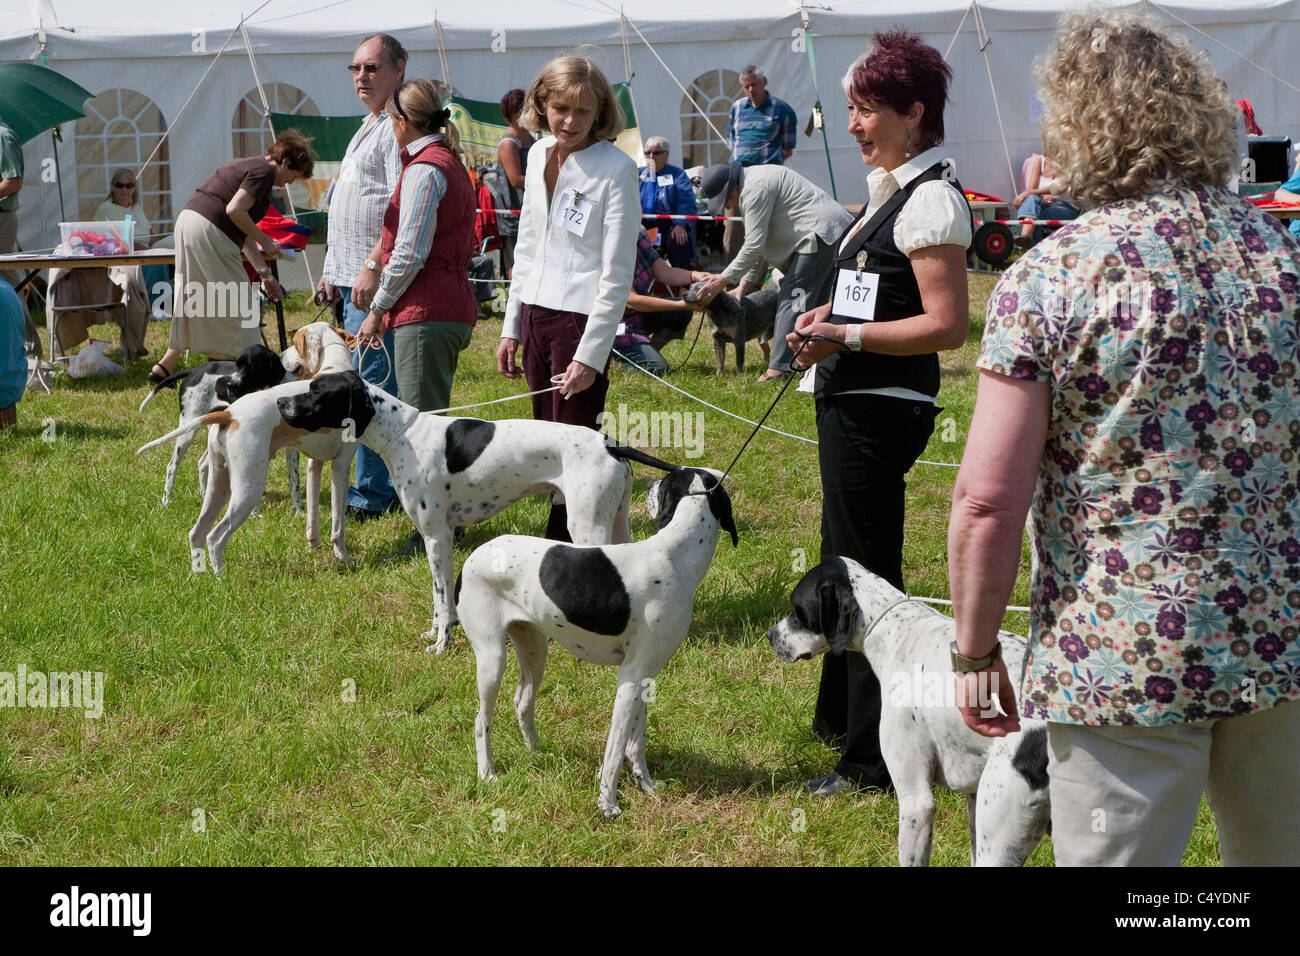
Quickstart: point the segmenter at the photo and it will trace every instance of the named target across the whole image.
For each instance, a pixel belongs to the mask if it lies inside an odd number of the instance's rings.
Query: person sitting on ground
[[[1066,195],[1067,183],[1050,159],[1040,154],[1035,154],[1031,159],[1024,189],[1012,201],[1017,208],[1017,218],[1071,220],[1078,217],[1080,210]],[[1044,228],[1032,223],[1021,223],[1021,234],[1016,240],[1016,245],[1021,248],[1028,248],[1042,239],[1045,233]]]
[[[657,282],[674,289],[709,277],[708,273],[685,270],[673,266],[657,252],[646,231],[643,227],[637,238],[636,265],[623,321],[624,330],[615,340],[615,350],[635,364],[646,366],[653,371],[666,372],[669,366],[660,353],[669,341],[682,337],[691,320],[691,310],[704,308],[698,304],[689,304],[679,298],[665,298],[652,295],[650,289]]]

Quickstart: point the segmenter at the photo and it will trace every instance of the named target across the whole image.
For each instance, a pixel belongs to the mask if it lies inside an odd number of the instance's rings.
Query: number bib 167
[[[880,278],[878,274],[869,272],[859,272],[853,269],[839,269],[832,308],[834,314],[864,321],[874,321],[876,301]]]

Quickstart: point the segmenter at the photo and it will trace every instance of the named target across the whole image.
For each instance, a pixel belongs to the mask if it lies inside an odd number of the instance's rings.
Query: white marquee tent
[[[1010,173],[1039,142],[1030,62],[1047,48],[1057,13],[1068,5],[1050,0],[907,0],[901,4],[840,0],[800,3],[795,0],[622,0],[485,0],[440,5],[435,0],[177,0],[151,7],[116,0],[10,0],[0,30],[0,61],[40,61],[96,93],[85,119],[65,126],[57,162],[68,219],[83,218],[107,193],[108,176],[116,165],[138,168],[168,127],[171,135],[144,179],[148,206],[165,225],[218,164],[260,147],[260,104],[245,35],[237,28],[243,17],[258,75],[277,111],[345,115],[361,112],[344,66],[361,35],[381,30],[395,34],[411,53],[407,74],[447,80],[466,98],[495,101],[510,87],[525,86],[548,57],[581,43],[594,45],[611,81],[631,78],[641,131],[670,138],[673,163],[686,151],[695,164],[726,158],[672,77],[678,78],[722,129],[739,68],[751,62],[765,66],[773,93],[790,102],[804,123],[817,97],[802,27],[806,18],[815,42],[816,85],[827,112],[830,163],[841,202],[863,201],[864,172],[845,126],[839,78],[875,30],[907,25],[948,55],[956,77],[947,114],[947,141],[965,186],[1003,196],[1012,193]],[[1249,97],[1265,133],[1300,133],[1300,0],[1180,0],[1146,7],[1207,51],[1236,98]],[[21,196],[21,241],[29,250],[53,246],[60,216],[52,136],[45,134],[27,144],[27,182]],[[821,133],[801,137],[791,165],[823,186],[831,185]]]

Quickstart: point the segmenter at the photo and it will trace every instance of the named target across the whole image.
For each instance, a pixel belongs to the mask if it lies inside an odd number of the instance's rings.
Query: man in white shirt
[[[392,126],[383,112],[385,103],[403,83],[407,54],[399,42],[389,34],[374,34],[361,41],[349,66],[359,99],[369,108],[369,114],[349,144],[330,201],[326,257],[318,290],[331,301],[342,298],[345,330],[357,334],[379,286],[381,265],[373,251],[379,240],[384,212],[401,174],[400,148],[394,137]],[[348,492],[348,515],[363,521],[399,507],[387,469],[379,454],[360,446],[356,458],[356,477]],[[397,394],[392,330],[384,334],[386,355],[377,350],[367,351],[361,361],[361,377],[391,394]]]
[[[738,163],[714,165],[705,173],[701,184],[712,215],[739,209],[744,219],[745,234],[742,248],[722,274],[713,276],[698,297],[705,302],[731,284],[738,299],[761,286],[766,262],[782,270],[770,366],[757,381],[764,382],[782,378],[794,353],[785,342],[798,315],[822,304],[829,295],[835,243],[853,221],[853,217],[826,192],[790,168],[774,165],[743,167]]]

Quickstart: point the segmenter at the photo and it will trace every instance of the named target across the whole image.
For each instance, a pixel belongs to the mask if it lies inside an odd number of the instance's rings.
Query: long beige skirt
[[[249,346],[262,343],[260,305],[257,286],[250,282],[244,269],[242,253],[227,236],[208,220],[192,210],[183,210],[175,221],[174,234],[176,262],[173,314],[169,347],[201,353],[210,358],[233,359]]]

